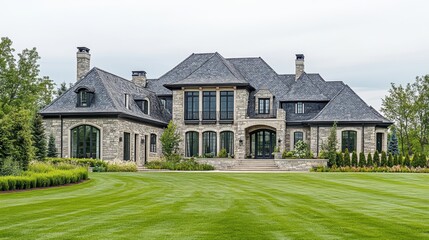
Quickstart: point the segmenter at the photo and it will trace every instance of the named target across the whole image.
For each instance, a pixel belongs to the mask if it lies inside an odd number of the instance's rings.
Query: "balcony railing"
[[[215,123],[219,120],[219,123],[228,123],[233,122],[234,118],[234,111],[190,111],[184,113],[184,117],[185,123],[197,124],[201,122],[202,123]]]
[[[249,114],[249,117],[252,118],[276,118],[277,116],[277,108],[273,109],[269,109],[268,113],[267,111],[261,113],[257,111],[254,112]]]

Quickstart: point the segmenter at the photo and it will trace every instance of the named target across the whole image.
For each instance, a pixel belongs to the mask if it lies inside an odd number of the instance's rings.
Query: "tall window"
[[[234,135],[232,131],[225,131],[220,133],[220,149],[226,149],[228,155],[233,155],[234,153],[234,138],[233,140]]]
[[[234,111],[234,92],[232,91],[221,91],[220,94],[220,119],[223,120],[231,120],[233,119]]]
[[[199,120],[199,92],[197,91],[187,91],[189,92],[185,92],[185,120]]]
[[[217,147],[216,145],[217,143],[216,132],[208,131],[203,133],[203,154],[213,154],[214,157],[216,154]]]
[[[378,152],[382,152],[383,138],[383,133],[377,133],[376,136],[376,149]]]
[[[124,98],[125,103],[125,107],[128,109],[130,109],[129,96],[129,94],[125,94],[125,100]]]
[[[298,141],[303,141],[303,132],[297,131],[299,132],[294,132],[294,147]]]
[[[187,132],[185,136],[186,140],[185,145],[185,153],[186,157],[194,157],[199,155],[199,136],[198,132],[190,131],[192,132]]]
[[[346,151],[344,150],[347,149],[351,152],[356,151],[357,136],[357,132],[355,131],[343,131],[342,134],[342,151]]]
[[[214,91],[204,91],[203,94],[203,103],[202,114],[203,120],[216,120],[216,92]]]
[[[130,160],[130,133],[124,132],[124,146],[123,144],[124,150],[124,157],[123,155],[124,160]]]
[[[156,152],[156,138],[157,138],[156,134],[151,134],[150,137],[150,152]]]
[[[98,128],[88,125],[81,125],[76,127],[71,130],[71,156],[74,158],[100,158],[100,131]]]
[[[301,114],[304,113],[304,103],[302,102],[298,102],[297,104],[296,102],[295,109],[295,113]]]
[[[258,113],[261,114],[269,114],[270,112],[270,99],[268,98],[260,98],[258,104]]]

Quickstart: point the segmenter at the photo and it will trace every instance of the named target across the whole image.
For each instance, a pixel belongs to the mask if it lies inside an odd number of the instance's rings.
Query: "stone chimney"
[[[146,73],[145,71],[132,71],[132,82],[133,82],[137,85],[145,88],[147,84]]]
[[[304,55],[302,54],[296,54],[296,58],[295,65],[296,65],[295,80],[296,80],[301,76],[304,71]]]
[[[91,55],[89,53],[90,49],[86,47],[77,47],[78,50],[77,55],[77,81],[79,81],[89,72],[90,68],[90,57]]]

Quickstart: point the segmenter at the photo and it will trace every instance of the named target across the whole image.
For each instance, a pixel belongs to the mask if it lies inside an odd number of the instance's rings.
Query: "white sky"
[[[429,1],[406,0],[352,0],[238,1],[187,1],[77,0],[72,1],[60,0],[0,0],[0,36],[7,36],[13,40],[15,49],[36,47],[41,55],[41,75],[46,75],[58,82],[74,82],[76,77],[76,46],[85,46],[91,49],[91,65],[98,67],[126,78],[130,78],[132,70],[145,70],[150,78],[157,78],[172,68],[193,52],[212,52],[217,51],[225,57],[261,56],[277,73],[294,73],[295,52],[305,54],[305,71],[311,73],[318,72],[327,80],[341,80],[352,87],[367,103],[378,109],[391,82],[402,83],[413,81],[416,76],[429,74]]]

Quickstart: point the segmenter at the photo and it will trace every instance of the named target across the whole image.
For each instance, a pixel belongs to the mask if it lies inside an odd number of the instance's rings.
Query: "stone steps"
[[[278,171],[280,170],[273,160],[269,159],[257,160],[251,159],[245,160],[240,160],[238,165],[235,166],[227,170],[236,171]]]

